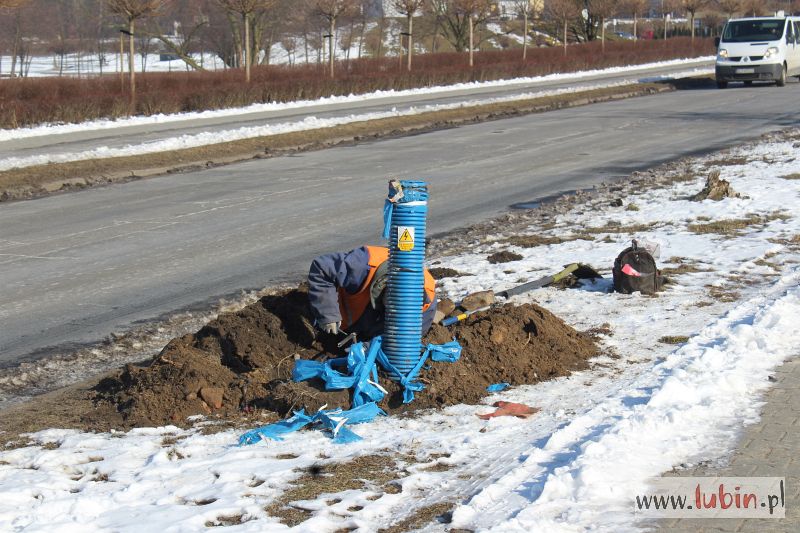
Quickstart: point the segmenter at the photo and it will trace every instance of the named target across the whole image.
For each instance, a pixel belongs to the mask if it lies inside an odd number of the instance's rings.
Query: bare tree
[[[473,55],[475,46],[474,35],[476,26],[481,26],[487,22],[492,13],[493,2],[489,0],[429,0],[428,9],[436,16],[444,36],[453,46],[459,52],[469,48],[469,65],[474,66],[474,59]]]
[[[764,0],[742,0],[740,6],[741,11],[748,16],[760,16],[766,14],[766,8]]]
[[[255,12],[266,9],[274,5],[275,0],[218,0],[219,4],[230,13],[235,13],[241,16],[244,35],[243,36],[243,49],[245,73],[246,82],[249,83],[251,79],[251,67],[253,62],[252,58],[254,54],[255,48],[252,37],[252,19]]]
[[[11,56],[10,77],[14,77],[16,73],[17,58],[19,54],[22,44],[22,25],[20,13],[18,9],[30,0],[0,0],[0,10],[8,9],[12,10],[14,31],[13,32],[13,39],[11,49]]]
[[[412,68],[413,42],[413,18],[422,8],[426,0],[393,0],[392,5],[399,13],[407,18],[407,38],[408,46],[407,69],[410,72]]]
[[[633,28],[634,42],[638,42],[638,20],[647,10],[649,6],[648,0],[624,0],[622,7],[622,9],[630,14],[633,20]]]
[[[695,21],[697,12],[704,8],[709,4],[709,0],[680,0],[680,7],[689,14],[691,31],[691,36],[692,42],[694,42],[695,34]]]
[[[527,52],[529,32],[529,22],[534,9],[536,0],[516,0],[514,5],[517,15],[523,17],[523,51],[522,58],[524,62],[527,57]]]
[[[578,4],[573,0],[550,0],[547,6],[546,11],[550,18],[563,26],[563,41],[564,55],[567,55],[568,38],[567,34],[569,23],[577,18],[581,15]]]
[[[589,5],[589,12],[594,20],[599,21],[601,37],[601,47],[604,52],[605,49],[605,24],[608,18],[615,16],[618,12],[620,7],[620,0],[590,0]]]
[[[337,22],[340,18],[354,13],[359,7],[357,0],[309,0],[315,12],[324,19],[328,23],[329,33],[328,37],[329,41],[329,69],[330,77],[334,78],[335,47],[334,42],[336,38],[336,26]]]
[[[131,114],[135,109],[135,94],[136,90],[135,77],[135,25],[137,20],[157,15],[164,6],[166,0],[107,0],[109,8],[113,13],[121,17],[127,22],[128,28],[126,32],[129,38],[129,76],[131,107]]]
[[[739,12],[741,8],[741,0],[715,0],[716,7],[720,10],[726,15],[728,19],[733,18],[735,14]]]

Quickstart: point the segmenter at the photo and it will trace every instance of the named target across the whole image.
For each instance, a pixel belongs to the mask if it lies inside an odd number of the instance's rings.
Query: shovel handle
[[[446,318],[441,321],[441,325],[445,326],[449,326],[465,319],[473,314],[483,311],[489,310],[491,306],[487,306],[481,308],[470,311],[451,317]]]

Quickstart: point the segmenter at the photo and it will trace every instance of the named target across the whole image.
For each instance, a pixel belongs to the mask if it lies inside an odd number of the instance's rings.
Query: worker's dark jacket
[[[378,266],[388,258],[388,249],[382,247],[364,246],[348,252],[331,253],[317,257],[312,263],[309,273],[309,298],[312,314],[318,324],[341,322],[342,329],[348,332],[356,332],[360,338],[366,340],[382,333],[384,325],[384,310],[380,304],[376,310],[370,305],[370,285]],[[423,335],[431,327],[436,308],[434,280],[426,268],[425,273],[425,290],[423,310]]]

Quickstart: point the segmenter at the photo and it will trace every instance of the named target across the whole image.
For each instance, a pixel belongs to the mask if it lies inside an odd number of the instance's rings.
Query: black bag
[[[640,248],[634,239],[631,247],[627,248],[620,253],[616,259],[612,270],[614,290],[621,293],[630,294],[637,291],[643,294],[654,294],[663,288],[664,280],[657,268],[654,258],[646,249]]]

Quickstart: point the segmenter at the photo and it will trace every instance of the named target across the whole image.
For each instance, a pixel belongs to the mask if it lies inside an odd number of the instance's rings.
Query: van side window
[[[794,21],[793,26],[794,24],[794,28],[795,42],[800,42],[800,21]]]
[[[794,42],[793,24],[791,21],[787,21],[786,28],[785,39],[787,44],[790,44]]]

